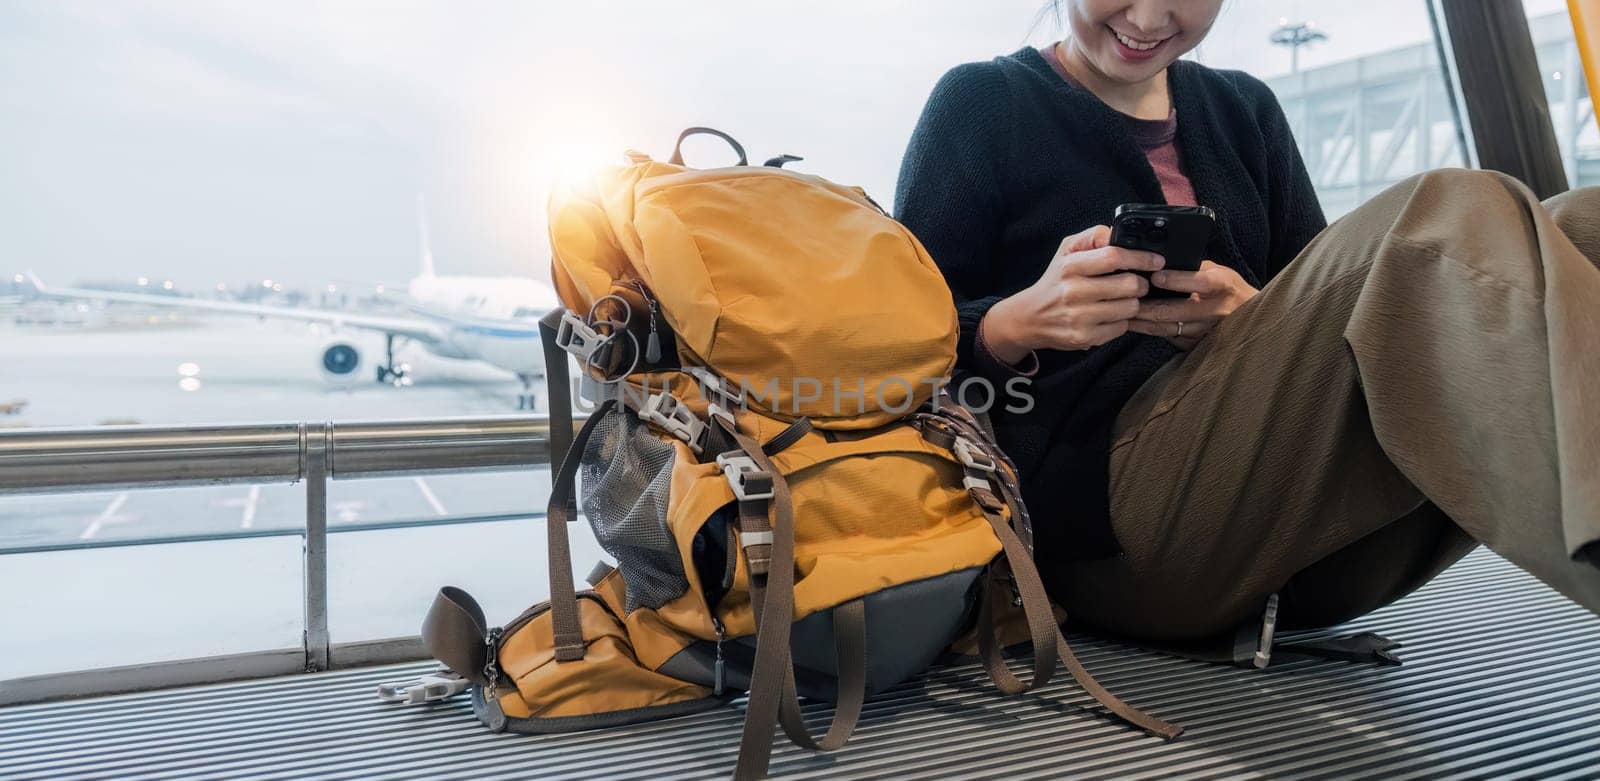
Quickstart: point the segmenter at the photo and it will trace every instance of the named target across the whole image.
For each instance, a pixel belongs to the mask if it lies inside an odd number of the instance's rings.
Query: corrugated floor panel
[[[1339,629],[1373,629],[1405,642],[1403,668],[1299,661],[1256,672],[1191,663],[1083,637],[1075,640],[1080,656],[1113,691],[1189,728],[1180,740],[1167,744],[1096,716],[1086,697],[1067,681],[1032,696],[999,698],[977,665],[942,668],[870,702],[852,744],[832,755],[810,755],[780,742],[772,767],[781,778],[1348,778],[1600,778],[1600,621],[1494,556],[1480,551],[1405,601]],[[301,778],[350,779],[722,777],[731,771],[742,712],[739,708],[636,727],[544,737],[487,734],[473,719],[465,700],[428,707],[385,705],[373,698],[374,683],[431,667],[417,664],[0,709],[0,778]],[[821,705],[807,708],[816,725],[832,712]]]

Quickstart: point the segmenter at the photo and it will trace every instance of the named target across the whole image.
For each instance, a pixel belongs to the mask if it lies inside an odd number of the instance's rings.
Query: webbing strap
[[[602,402],[574,438],[570,382],[566,352],[557,344],[556,331],[563,310],[557,308],[540,320],[540,329],[544,350],[549,401],[548,434],[551,462],[561,464],[554,474],[546,518],[550,607],[552,621],[554,656],[558,662],[580,660],[584,655],[584,643],[578,613],[567,524],[577,518],[575,481],[582,450],[599,422],[616,404],[615,399]]]
[[[798,442],[807,434],[811,432],[814,428],[808,418],[800,418],[762,445],[763,452],[769,456],[775,456]]]
[[[750,692],[735,779],[763,778],[769,766],[773,732],[778,723],[795,744],[814,750],[831,751],[843,746],[854,731],[864,706],[866,686],[865,603],[860,598],[834,607],[838,692],[835,715],[820,740],[809,733],[800,710],[789,643],[794,604],[794,525],[787,483],[768,457],[799,440],[812,427],[802,418],[763,447],[750,437],[730,428],[725,431],[756,464],[773,493],[772,500],[739,502],[741,534],[769,534],[770,546],[746,544],[747,561],[754,559],[756,548],[769,547],[772,561],[762,573],[751,567],[750,596],[758,628],[756,657],[751,676]],[[770,509],[773,516],[769,524],[765,513]]]
[[[1059,633],[1049,601],[1037,572],[1006,520],[996,512],[984,507],[984,513],[995,533],[1002,543],[1005,558],[991,564],[980,606],[978,633],[980,653],[986,668],[999,690],[1009,696],[1044,686],[1053,675],[1058,655],[1055,639]],[[1008,581],[1014,585],[1021,599],[1033,644],[1033,669],[1031,678],[1025,683],[1016,677],[1004,663],[996,635],[997,628],[993,612],[993,603],[996,596],[1003,596]]]
[[[754,576],[766,576],[771,566],[773,544],[774,540],[770,514],[771,499],[737,501],[740,542],[745,551],[750,574]],[[771,478],[762,477],[746,478],[751,485],[771,487]]]
[[[780,721],[785,732],[795,744],[812,750],[833,751],[845,745],[858,723],[865,700],[866,686],[866,613],[864,600],[859,598],[835,607],[833,618],[837,665],[837,692],[835,714],[823,738],[813,738],[805,724],[799,704],[792,660],[788,667],[780,709]]]
[[[771,565],[763,576],[752,571],[750,581],[752,605],[756,610],[757,648],[750,678],[749,697],[734,778],[742,781],[764,778],[769,766],[773,735],[778,722],[785,681],[792,673],[789,645],[793,609],[795,540],[792,507],[787,483],[754,439],[730,428],[727,432],[758,468],[770,474],[773,494],[771,501]],[[747,520],[741,507],[741,525]]]
[[[772,527],[770,511],[771,499],[758,498],[737,501],[738,526],[751,575],[765,575],[770,565],[772,554]],[[765,456],[770,457],[791,446],[812,430],[810,422],[802,417],[757,449]],[[745,489],[754,494],[764,494],[774,489],[775,482],[782,479],[768,461],[763,468],[764,459],[751,458],[760,471],[743,476]],[[708,441],[725,441],[733,444],[740,451],[755,442],[727,425],[723,419],[713,417],[708,432]]]
[[[1126,703],[1103,687],[1081,663],[1056,624],[1049,600],[1033,561],[1022,548],[1021,542],[1005,521],[996,513],[986,511],[985,515],[1002,543],[1014,584],[1021,599],[1033,638],[1035,663],[1034,679],[1025,685],[1017,679],[1004,664],[996,638],[990,595],[986,595],[980,608],[979,645],[985,666],[1003,693],[1013,694],[1018,685],[1025,691],[1040,686],[1049,677],[1039,678],[1041,659],[1047,657],[1051,669],[1059,656],[1080,687],[1113,714],[1151,734],[1171,740],[1183,732],[1183,728],[1152,716]]]
[[[967,477],[987,476],[999,491],[972,486],[969,491],[1002,543],[1004,558],[991,566],[980,608],[978,634],[980,653],[987,670],[1002,693],[1015,694],[1042,686],[1049,678],[1058,657],[1081,687],[1112,713],[1151,734],[1171,740],[1181,734],[1182,728],[1154,717],[1122,701],[1101,685],[1077,658],[1061,631],[1031,554],[1031,527],[1016,479],[1015,467],[994,443],[988,431],[971,413],[953,402],[941,406],[939,413],[931,417],[954,429],[955,436],[934,426],[923,427],[924,436],[941,447],[953,447],[955,438],[963,437],[981,447],[990,458],[1005,466],[987,474],[968,468]],[[1033,643],[1034,665],[1032,679],[1024,684],[1005,664],[998,643],[993,606],[995,590],[1013,586],[1022,603]],[[1010,513],[1010,521],[1001,515],[1002,508]]]
[[[482,686],[488,684],[484,669],[489,656],[485,638],[489,635],[483,610],[470,594],[458,588],[446,586],[437,594],[423,622],[421,635],[424,646],[429,655],[474,683]]]

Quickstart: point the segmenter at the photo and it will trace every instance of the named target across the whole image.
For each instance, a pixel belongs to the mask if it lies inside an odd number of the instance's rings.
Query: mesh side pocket
[[[667,528],[668,493],[675,448],[653,435],[645,424],[627,412],[613,411],[600,421],[580,460],[580,499],[583,510],[601,546],[616,559],[625,579],[625,609],[628,613],[640,607],[658,608],[686,593],[688,585],[675,541]]]

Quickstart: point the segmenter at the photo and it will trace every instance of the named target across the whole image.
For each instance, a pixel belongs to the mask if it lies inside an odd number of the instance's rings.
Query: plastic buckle
[[[441,669],[437,671],[414,678],[397,681],[378,683],[378,699],[388,702],[401,702],[405,704],[421,704],[441,701],[464,691],[471,684],[468,680],[453,671]]]
[[[993,473],[998,470],[993,459],[980,448],[969,440],[964,438],[957,438],[951,449],[959,461],[965,467],[987,473]]]
[[[702,450],[702,439],[707,425],[697,418],[692,410],[668,393],[661,392],[654,394],[647,398],[639,414],[641,418],[658,426],[672,435],[686,442],[694,453],[700,454]]]
[[[737,431],[737,423],[733,413],[729,410],[716,403],[712,403],[708,405],[707,416],[710,418],[721,420],[728,431]]]
[[[726,380],[705,367],[688,367],[687,372],[696,379],[704,398],[717,405],[718,409],[724,410],[742,408],[744,400],[743,396],[728,389]]]
[[[743,501],[754,501],[772,499],[775,494],[770,488],[763,492],[753,492],[748,489],[745,482],[747,477],[753,474],[766,474],[765,470],[760,469],[749,456],[737,451],[717,455],[716,463],[722,470],[738,500]],[[745,542],[746,546],[759,543]]]
[[[600,334],[574,312],[568,311],[563,314],[557,329],[556,342],[558,346],[585,362],[590,361],[593,355],[608,344],[610,338]]]

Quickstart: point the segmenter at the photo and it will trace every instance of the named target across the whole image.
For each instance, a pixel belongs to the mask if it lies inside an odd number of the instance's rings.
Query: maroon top
[[[1198,205],[1192,184],[1182,169],[1182,161],[1176,142],[1177,117],[1175,107],[1165,120],[1150,120],[1123,114],[1128,134],[1144,152],[1156,175],[1167,203],[1173,205]],[[1006,364],[993,354],[984,338],[981,320],[975,342],[977,359],[989,370],[1002,375],[1009,374],[1032,376],[1037,372],[1038,364],[1037,357],[1031,353],[1015,365]],[[1041,48],[1040,53],[1053,70],[1064,80],[1077,89],[1089,91],[1065,69],[1058,56],[1058,45]]]
[[[1191,182],[1183,172],[1181,158],[1175,141],[1177,118],[1175,107],[1166,119],[1152,120],[1124,115],[1128,134],[1145,153],[1158,179],[1167,202],[1172,205],[1198,205]],[[1078,89],[1088,90],[1067,71],[1059,58],[1057,44],[1040,50],[1044,59],[1063,80]]]

